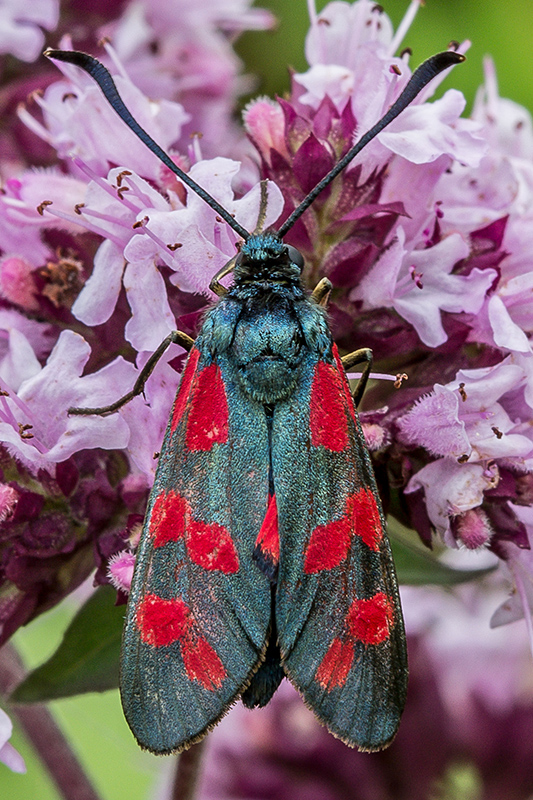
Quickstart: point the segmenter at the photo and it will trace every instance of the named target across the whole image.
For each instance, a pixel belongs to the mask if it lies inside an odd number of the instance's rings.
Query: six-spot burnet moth
[[[132,392],[112,406],[98,409],[72,409],[70,413],[110,413],[140,392],[156,361],[172,341],[190,350],[163,444],[138,551],[123,640],[120,690],[126,718],[140,745],[155,753],[179,752],[203,737],[239,696],[249,708],[266,705],[285,675],[291,680],[321,722],[346,744],[370,751],[385,747],[396,734],[405,701],[407,674],[405,635],[395,573],[374,474],[355,408],[370,373],[371,353],[367,348],[340,358],[328,328],[324,307],[332,284],[324,278],[309,298],[301,284],[303,257],[282,239],[315,198],[373,137],[403,110],[434,76],[465,58],[451,50],[434,56],[419,67],[396,102],[299,205],[277,231],[250,233],[167,156],[127,111],[106,68],[84,53],[49,50],[46,55],[80,66],[95,78],[113,108],[158,157],[244,239],[239,252],[210,284],[221,299],[208,311],[196,342],[178,331],[165,340],[146,366]],[[362,375],[352,398],[344,370],[364,362]],[[218,280],[233,270],[235,282],[227,291]]]

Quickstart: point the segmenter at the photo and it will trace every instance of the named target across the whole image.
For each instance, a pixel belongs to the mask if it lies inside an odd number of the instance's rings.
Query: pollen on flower
[[[57,308],[64,307],[70,309],[83,286],[83,265],[73,252],[64,252],[60,250],[57,254],[57,259],[48,261],[45,267],[41,270],[41,274],[46,280],[46,284],[42,292]]]
[[[415,284],[419,289],[423,289],[423,284],[422,282],[423,274],[416,271],[415,266],[411,265],[409,268],[409,273],[412,279]]]

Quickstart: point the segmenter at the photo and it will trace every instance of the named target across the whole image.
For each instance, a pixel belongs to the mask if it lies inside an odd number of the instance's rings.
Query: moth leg
[[[227,293],[227,289],[218,281],[222,278],[233,271],[237,256],[235,256],[227,262],[216,274],[212,279],[208,287],[218,296],[221,297]]]
[[[328,278],[324,277],[319,282],[311,294],[311,298],[320,306],[325,307],[329,299],[329,296],[332,289],[332,283]]]
[[[132,390],[122,397],[113,403],[107,406],[95,408],[85,408],[73,407],[68,409],[68,415],[99,415],[104,416],[115,412],[136,396],[143,393],[146,382],[152,373],[156,365],[170,344],[174,343],[181,345],[188,353],[194,345],[194,340],[182,331],[172,331],[159,346],[150,357],[140,372]]]
[[[357,407],[364,393],[369,377],[373,362],[373,356],[371,348],[362,348],[342,357],[341,362],[346,372],[353,366],[357,364],[364,363],[362,373],[352,394],[355,405]]]

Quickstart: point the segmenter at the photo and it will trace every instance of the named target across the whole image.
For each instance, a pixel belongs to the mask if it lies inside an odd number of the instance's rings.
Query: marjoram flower
[[[237,235],[143,146],[110,109],[92,80],[64,63],[60,80],[50,72],[19,112],[27,148],[6,132],[0,200],[0,644],[28,621],[63,598],[97,568],[96,582],[112,582],[123,596],[128,589],[135,546],[164,431],[185,358],[183,349],[174,344],[154,369],[142,395],[108,417],[69,415],[69,408],[105,406],[130,390],[152,351],[176,327],[194,337],[212,297],[208,282],[236,252]],[[440,75],[323,191],[286,237],[306,258],[304,278],[310,289],[325,275],[333,284],[329,313],[334,336],[343,352],[371,346],[377,373],[408,373],[409,382],[398,391],[388,381],[375,381],[366,395],[361,416],[388,515],[418,532],[425,545],[489,553],[499,568],[493,584],[510,580],[516,592],[492,616],[493,627],[524,616],[533,635],[533,537],[533,304],[533,128],[528,111],[499,96],[493,64],[489,60],[471,117],[464,117],[465,98],[453,88],[434,99]],[[306,195],[394,102],[410,78],[409,50],[396,55],[419,3],[413,0],[396,35],[383,9],[371,0],[329,3],[319,14],[309,0],[311,24],[306,43],[307,72],[292,75],[291,94],[275,101],[263,97],[246,105],[243,130],[233,119],[235,101],[248,85],[230,41],[244,29],[270,27],[272,17],[246,0],[194,3],[189,0],[140,0],[101,12],[101,27],[86,34],[89,48],[105,33],[104,59],[133,114],[175,160],[249,231],[257,226],[262,181],[267,181],[268,199],[264,228],[279,226]],[[23,3],[12,2],[13,53],[30,60],[41,28],[55,28],[54,3],[39,3],[40,14],[20,14]],[[299,765],[319,750],[319,735],[310,729],[307,751],[292,755]],[[439,679],[416,665],[414,679],[433,685]],[[435,691],[435,713],[447,720],[450,712]],[[278,757],[273,736],[263,766]],[[69,32],[59,27],[62,48],[72,47]],[[411,630],[422,652],[429,647],[418,630]],[[480,702],[478,721],[492,713]],[[284,714],[282,696],[272,716]],[[248,780],[238,790],[254,796]]]

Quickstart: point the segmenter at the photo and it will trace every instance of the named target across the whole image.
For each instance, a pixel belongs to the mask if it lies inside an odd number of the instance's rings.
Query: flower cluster
[[[104,406],[129,391],[150,354],[174,328],[194,335],[210,301],[209,279],[235,254],[236,234],[147,149],[116,116],[90,78],[71,65],[61,64],[61,79],[50,70],[38,85],[22,73],[7,94],[11,107],[27,93],[30,98],[2,133],[0,228],[0,642],[78,585],[97,566],[97,580],[105,582],[108,562],[116,585],[127,590],[135,539],[185,353],[175,344],[158,364],[142,395],[109,417],[69,416],[68,408]],[[453,88],[432,100],[440,78],[432,82],[317,199],[286,236],[306,257],[305,279],[311,289],[323,275],[333,283],[330,312],[333,334],[344,351],[372,346],[380,373],[409,373],[409,384],[397,392],[382,381],[369,390],[362,418],[389,514],[415,529],[430,547],[436,533],[449,548],[490,549],[513,580],[518,592],[494,613],[493,626],[526,615],[531,630],[533,502],[533,316],[530,299],[532,285],[533,127],[527,111],[499,97],[490,60],[470,120],[463,117],[465,98]],[[262,97],[246,106],[243,131],[233,120],[234,101],[248,87],[230,43],[243,29],[270,27],[272,17],[246,0],[194,2],[139,1],[123,4],[86,3],[89,23],[76,47],[90,49],[104,35],[104,58],[129,109],[155,140],[249,231],[255,229],[260,207],[260,178],[269,180],[266,226],[281,224],[304,197],[396,99],[411,75],[408,52],[396,54],[419,2],[414,0],[398,33],[374,0],[331,3],[318,15],[310,2],[311,25],[306,44],[308,72],[293,75],[290,97],[273,101]],[[38,3],[26,17],[14,1],[12,53],[28,60],[36,56],[35,42],[58,23],[56,3]],[[68,25],[61,21],[54,44],[71,47]]]

